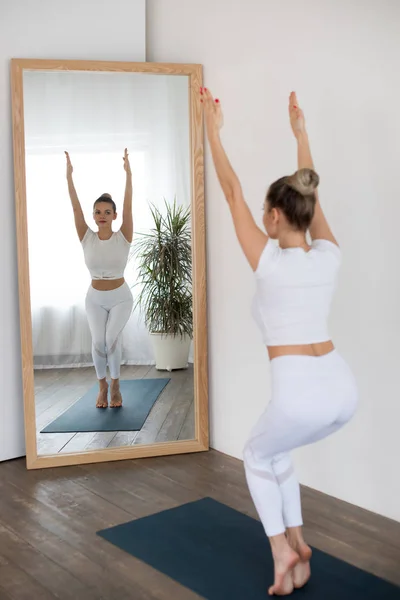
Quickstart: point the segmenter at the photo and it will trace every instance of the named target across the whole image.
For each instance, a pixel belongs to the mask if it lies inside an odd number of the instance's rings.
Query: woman
[[[302,536],[302,519],[299,487],[288,452],[297,447],[321,440],[341,427],[354,415],[357,402],[357,388],[351,371],[334,348],[327,329],[327,318],[342,254],[321,209],[316,189],[320,180],[314,170],[303,114],[293,92],[290,97],[289,108],[290,122],[298,147],[298,171],[293,175],[278,179],[269,188],[264,205],[263,223],[267,234],[258,228],[243,197],[240,183],[229,162],[218,135],[222,124],[222,114],[219,101],[213,99],[209,91],[200,89],[204,109],[207,134],[217,175],[232,214],[238,240],[255,274],[256,290],[253,306],[253,315],[260,328],[271,360],[272,400],[253,430],[244,450],[244,459],[247,482],[258,513],[270,542],[275,568],[275,580],[269,591],[270,595],[288,595],[305,584],[309,579],[311,550]],[[312,240],[311,247],[307,242],[305,233],[309,230]],[[271,240],[279,240],[276,246]]]
[[[99,392],[96,404],[96,408],[108,408],[108,385],[106,377],[106,369],[108,363],[111,379],[110,408],[123,406],[119,383],[122,348],[122,333],[131,315],[133,300],[130,289],[124,278],[124,272],[128,258],[133,235],[132,202],[132,176],[127,149],[125,149],[123,160],[126,173],[126,184],[124,201],[122,226],[118,232],[112,232],[112,223],[117,217],[116,206],[110,194],[104,194],[95,201],[92,214],[99,231],[94,232],[87,225],[74,185],[72,177],[73,169],[69,155],[65,151],[67,162],[67,177],[69,193],[74,213],[76,230],[82,245],[86,264],[93,278],[86,297],[86,310],[92,338],[92,354],[99,385]]]

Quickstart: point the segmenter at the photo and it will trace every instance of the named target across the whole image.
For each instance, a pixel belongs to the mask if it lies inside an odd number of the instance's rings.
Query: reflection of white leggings
[[[267,535],[271,537],[285,532],[286,527],[294,527],[303,525],[299,487],[288,452],[295,448],[315,442],[324,438],[338,430],[349,421],[355,411],[357,403],[357,388],[352,372],[336,350],[322,357],[300,356],[284,356],[271,360],[272,390],[272,400],[254,428],[244,450],[244,459],[247,482],[256,508]]]
[[[86,311],[92,338],[92,354],[98,380],[106,377],[107,361],[112,379],[119,379],[122,350],[122,332],[126,325],[131,314],[133,303],[133,296],[126,281],[123,285],[114,290],[106,291],[99,291],[90,286],[86,298]]]

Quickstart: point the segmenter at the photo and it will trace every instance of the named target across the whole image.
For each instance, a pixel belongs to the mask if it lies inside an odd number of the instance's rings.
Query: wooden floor
[[[48,600],[56,598],[64,600],[194,600],[200,597],[162,574],[96,536],[95,531],[208,496],[254,517],[255,511],[247,490],[242,462],[211,451],[197,454],[31,471],[26,471],[24,460],[20,459],[0,464],[0,600]],[[400,585],[400,524],[308,489],[302,489],[306,539],[313,546]]]
[[[35,398],[38,455],[75,452],[112,447],[191,439],[195,438],[193,364],[186,369],[170,372],[156,370],[155,366],[121,366],[121,379],[156,378],[171,378],[170,382],[162,392],[153,407],[141,431],[60,433],[39,433],[43,428],[64,412],[81,397],[97,382],[93,367],[88,368],[35,370]]]

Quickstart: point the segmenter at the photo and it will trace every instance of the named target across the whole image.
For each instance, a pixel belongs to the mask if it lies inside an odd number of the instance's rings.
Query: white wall
[[[399,172],[400,158],[400,83],[397,75],[400,55],[400,4],[390,1],[289,0],[280,3],[270,0],[204,0],[200,3],[183,0],[147,0],[147,60],[203,63],[206,84],[223,102],[226,123],[223,137],[230,157],[242,181],[246,197],[257,219],[261,222],[261,207],[268,182],[295,169],[295,147],[287,122],[287,96],[295,88],[306,113],[315,161],[321,177],[321,201],[344,250],[344,264],[332,316],[332,333],[337,346],[350,363],[358,378],[362,402],[356,419],[340,433],[316,446],[298,451],[295,456],[301,483],[387,516],[400,520],[399,422],[400,304],[399,246],[400,200]],[[207,152],[206,169],[210,388],[212,447],[239,458],[249,429],[269,399],[269,373],[266,355],[248,309],[254,286],[252,274],[241,253]]]
[[[0,242],[1,246],[0,277],[1,286],[0,303],[0,327],[1,343],[0,366],[1,395],[0,402],[0,461],[24,455],[23,413],[20,356],[17,275],[12,149],[12,133],[9,70],[9,59],[14,58],[34,58],[145,61],[145,0],[39,0],[0,0],[0,194],[1,226]]]

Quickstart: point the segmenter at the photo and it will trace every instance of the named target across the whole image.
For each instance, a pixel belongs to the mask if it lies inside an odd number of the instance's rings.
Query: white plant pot
[[[190,336],[173,336],[168,334],[156,333],[150,333],[156,362],[156,368],[159,370],[164,370],[171,371],[175,369],[180,369],[187,368],[191,341]]]

